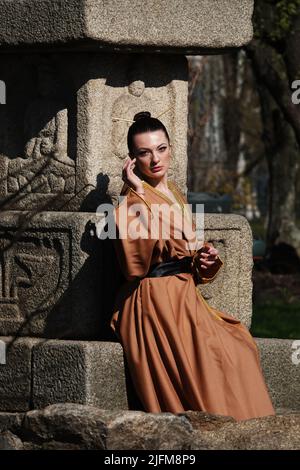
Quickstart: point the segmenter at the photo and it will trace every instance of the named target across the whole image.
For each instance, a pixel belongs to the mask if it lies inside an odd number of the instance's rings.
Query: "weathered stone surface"
[[[71,43],[84,48],[99,47],[103,50],[153,50],[159,52],[164,50],[184,53],[207,53],[224,47],[238,47],[250,41],[253,35],[251,20],[253,8],[253,0],[187,0],[183,2],[179,0],[141,2],[137,0],[112,0],[103,3],[99,0],[70,0],[63,2],[56,0],[13,0],[0,0],[0,14],[3,22],[0,34],[0,45],[24,46],[30,44],[46,44],[58,46]]]
[[[90,236],[89,227],[91,220],[99,221],[95,214],[46,212],[40,213],[9,211],[1,213],[0,242],[0,249],[3,254],[1,262],[4,275],[1,287],[0,322],[0,334],[5,335],[32,336],[64,338],[100,338],[105,329],[106,298],[109,294],[105,281],[106,272],[103,268],[102,257],[103,253],[101,242]]]
[[[260,352],[261,364],[264,372],[264,376],[273,402],[275,407],[289,409],[300,410],[300,365],[297,360],[296,349],[294,346],[294,340],[286,339],[254,338],[258,346]],[[298,347],[299,350],[299,342]]]
[[[38,343],[38,339],[28,338],[23,338],[1,337],[0,339],[6,343],[6,360],[5,364],[0,364],[0,411],[25,411],[31,408],[31,383],[32,377],[31,362],[32,348]],[[3,421],[3,417],[0,412],[0,429],[4,430],[8,428]],[[9,421],[7,424],[11,427],[14,423]]]
[[[9,431],[5,431],[0,433],[0,450],[23,450],[23,444],[21,440],[19,438]]]
[[[97,224],[105,214],[56,212],[42,212],[36,214],[32,212],[7,211],[2,213],[0,232],[0,245],[3,250],[3,269],[6,273],[0,309],[0,334],[25,336],[31,335],[49,338],[114,340],[109,321],[118,285],[118,276],[120,272],[110,239],[100,240],[90,234],[91,224]],[[252,235],[248,222],[241,215],[205,215],[205,238],[218,248],[224,264],[214,281],[201,287],[204,297],[211,305],[239,318],[249,327],[251,316],[251,299]],[[13,285],[13,289],[9,290],[9,285]]]
[[[153,116],[160,116],[168,131],[172,145],[172,156],[169,174],[176,177],[178,184],[185,190],[187,157],[186,148],[188,76],[186,57],[179,55],[160,56],[153,54],[111,54],[71,52],[62,54],[57,53],[39,54],[22,53],[22,61],[17,54],[6,54],[1,57],[1,78],[8,88],[13,85],[13,92],[0,109],[1,126],[0,131],[0,201],[2,210],[76,211],[95,211],[101,202],[116,202],[122,185],[122,168],[127,152],[127,132],[131,122],[112,120],[116,117],[132,121],[135,113],[144,110],[150,111]]]
[[[216,277],[211,283],[198,286],[201,292],[210,305],[241,320],[249,329],[251,325],[252,309],[252,276],[251,278],[253,264],[252,251],[252,233],[251,228],[246,218],[242,216],[233,214],[205,214],[204,219],[205,237],[205,241],[211,242],[219,251],[220,257],[224,263]],[[203,227],[202,218],[201,214],[195,214],[197,221],[197,238],[202,239],[201,227]]]
[[[94,405],[104,409],[120,410],[128,408],[126,389],[126,382],[124,372],[123,351],[120,344],[109,342],[95,342],[48,340],[38,345],[33,351],[33,383],[32,400],[34,408],[42,408],[49,404],[69,402]]]
[[[7,429],[2,440],[6,445],[16,445],[27,450],[62,449],[78,450],[82,449],[131,450],[253,450],[281,450],[285,449],[298,450],[300,442],[300,413],[289,410],[283,411],[274,416],[246,420],[237,422],[233,418],[224,416],[214,415],[198,411],[188,411],[176,414],[170,413],[146,413],[139,411],[118,411],[106,410],[91,406],[71,403],[52,405],[40,410],[28,411],[18,429],[15,426],[13,431]]]
[[[105,178],[102,174],[109,176],[107,192],[115,202],[123,183],[121,177],[124,160],[128,153],[127,144],[127,133],[131,122],[115,121],[111,118],[118,118],[132,120],[136,112],[147,110],[155,117],[168,110],[160,118],[166,127],[169,134],[172,147],[172,156],[170,164],[169,177],[175,176],[179,185],[185,190],[186,178],[187,154],[186,150],[188,85],[187,62],[185,57],[177,56],[157,56],[149,54],[133,56],[122,55],[117,58],[104,59],[100,60],[96,56],[90,66],[92,77],[104,77],[98,80],[91,80],[84,87],[89,126],[89,136],[88,147],[83,153],[90,155],[87,161],[89,178],[88,182],[99,182],[100,195],[104,188]]]
[[[15,429],[19,429],[21,425],[22,421],[24,417],[24,413],[6,412],[2,411],[1,413],[0,411],[0,432],[3,432],[7,430],[11,430],[13,433]]]
[[[206,422],[203,430],[199,424],[191,449],[194,450],[288,450],[298,450],[300,442],[300,413],[298,413],[245,420],[240,422],[234,423],[229,422],[227,423],[222,422],[220,427],[207,431],[207,425]]]
[[[125,410],[129,408],[129,402],[132,398],[130,388],[126,378],[123,350],[121,345],[116,342],[107,342],[35,339],[25,338],[19,338],[15,342],[7,355],[7,363],[0,366],[0,410],[25,411],[31,408],[41,408],[50,404],[68,402],[93,405],[102,408],[114,410]],[[300,410],[299,393],[300,378],[298,365],[292,363],[292,340],[283,340],[254,338],[258,346],[261,359],[261,364],[268,389],[273,403],[275,407],[284,411],[289,410]],[[0,430],[12,429],[12,422],[3,422],[3,417],[0,412]],[[3,338],[7,343],[13,338]],[[218,426],[220,421],[218,417]]]
[[[146,413],[139,411],[127,411],[114,418],[108,425],[108,430],[106,442],[107,449],[113,450],[140,449],[151,450],[149,449],[168,450],[172,450],[176,449],[180,450],[189,449],[191,442],[193,432],[193,428],[185,417],[180,416],[170,413]]]
[[[179,416],[183,416],[186,417],[192,426],[195,431],[215,431],[222,428],[223,425],[230,423],[234,423],[238,422],[233,418],[234,417],[207,413],[203,411],[194,411],[190,410],[176,414]]]
[[[42,410],[35,410],[27,413],[24,420],[23,429],[24,437],[28,440],[43,442],[48,441],[55,441],[59,442],[81,444],[82,447],[88,449],[105,449],[106,427],[106,420],[111,416],[115,416],[117,412],[109,411],[103,411],[94,407],[76,404],[58,404],[49,406]]]
[[[33,207],[40,211],[48,208],[52,210],[64,208],[69,200],[75,197],[75,193],[82,185],[80,167],[76,168],[75,147],[77,130],[74,121],[76,105],[76,91],[79,85],[76,81],[81,79],[72,72],[72,57],[69,58],[69,71],[64,69],[64,76],[69,77],[67,86],[63,84],[61,65],[63,58],[55,60],[54,56],[42,56],[38,54],[24,54],[20,57],[13,54],[8,54],[1,57],[1,78],[12,92],[5,105],[0,108],[2,125],[0,131],[0,168],[1,172],[0,195],[2,209],[21,208],[26,210]]]
[[[92,449],[108,449],[112,450],[139,449],[187,449],[190,443],[192,432],[192,427],[184,417],[178,417],[170,413],[153,414],[135,411],[120,412],[100,409],[90,406],[67,404],[49,406],[42,410],[35,410],[26,414],[24,422],[24,435],[35,441],[39,441],[44,444],[48,441],[60,441],[80,444],[81,448]]]

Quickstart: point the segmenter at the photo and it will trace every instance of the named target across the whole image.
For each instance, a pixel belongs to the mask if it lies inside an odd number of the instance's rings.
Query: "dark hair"
[[[150,112],[146,111],[143,111],[135,114],[134,119],[135,122],[128,128],[127,143],[130,156],[134,151],[133,139],[134,135],[146,132],[149,132],[159,130],[163,130],[169,142],[170,140],[168,133],[165,126],[159,119],[152,117]]]

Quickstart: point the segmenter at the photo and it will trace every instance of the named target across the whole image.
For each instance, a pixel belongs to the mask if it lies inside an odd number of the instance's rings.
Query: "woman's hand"
[[[215,263],[218,257],[219,253],[217,249],[207,243],[205,243],[203,247],[201,249],[200,260],[201,264],[201,268],[206,269],[207,269]]]
[[[136,158],[132,159],[128,156],[127,156],[124,163],[122,170],[122,180],[136,191],[139,192],[139,191],[143,192],[143,185],[142,181],[133,171],[135,167]]]

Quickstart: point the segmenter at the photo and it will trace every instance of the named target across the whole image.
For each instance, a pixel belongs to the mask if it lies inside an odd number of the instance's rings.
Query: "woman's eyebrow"
[[[143,147],[142,147],[138,149],[138,151],[143,150],[151,150],[151,149]],[[162,143],[158,145],[157,148],[158,148],[162,145],[166,145],[166,143]]]

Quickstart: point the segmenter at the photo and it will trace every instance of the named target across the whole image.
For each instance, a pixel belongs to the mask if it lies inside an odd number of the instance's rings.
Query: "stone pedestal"
[[[90,234],[95,232],[95,225],[106,219],[103,213],[46,212],[4,211],[2,215],[0,234],[0,247],[2,252],[1,269],[0,335],[29,336],[58,339],[80,339],[93,340],[115,339],[109,325],[116,293],[120,285],[120,272],[111,239],[101,240]],[[224,265],[214,281],[206,285],[199,286],[206,300],[213,306],[241,319],[250,328],[252,309],[252,284],[251,279],[252,257],[252,235],[250,227],[246,219],[238,215],[210,215],[205,215],[205,239],[217,247]]]
[[[135,113],[146,110],[159,117],[167,127],[172,143],[172,163],[169,174],[186,194],[188,78],[186,54],[218,54],[243,45],[252,39],[253,0],[192,0],[163,2],[72,0],[64,2],[56,0],[0,0],[1,29],[0,34],[1,71],[0,79],[6,90],[5,105],[0,105],[0,333],[7,344],[7,362],[0,364],[1,406],[3,410],[22,411],[62,401],[96,405],[105,408],[127,408],[121,348],[109,327],[109,321],[120,279],[112,244],[91,236],[91,230],[103,215],[95,213],[101,203],[116,203],[122,184],[121,169],[127,153],[126,140],[129,121],[114,121],[115,117],[132,120]],[[212,284],[201,286],[204,297],[214,306],[239,318],[249,327],[251,322],[251,302],[252,236],[248,222],[240,216],[209,215],[205,219],[206,239],[217,247],[224,262],[224,269]]]
[[[114,117],[132,120],[136,112],[147,109],[154,117],[169,109],[161,118],[168,130],[173,147],[170,177],[176,176],[179,184],[185,191],[187,158],[186,151],[187,119],[187,59],[182,56],[161,56],[153,54],[128,54],[85,52],[80,51],[66,53],[50,52],[46,54],[34,53],[12,54],[1,55],[1,78],[7,85],[8,103],[0,108],[1,121],[0,136],[0,204],[3,209],[46,211],[95,211],[101,202],[115,202],[123,183],[121,177],[123,163],[127,153],[127,132],[131,122],[113,120]]]
[[[123,356],[121,347],[109,326],[116,291],[119,285],[117,263],[110,240],[101,240],[91,235],[91,229],[104,218],[104,214],[61,212],[40,212],[8,211],[2,213],[2,225],[0,233],[0,241],[3,253],[2,262],[2,292],[0,316],[0,334],[7,345],[6,361],[0,365],[0,397],[0,409],[7,411],[24,411],[59,402],[69,402],[95,405],[105,409],[127,409]],[[205,240],[213,243],[219,250],[224,265],[213,283],[198,286],[207,301],[213,306],[239,318],[250,328],[252,287],[251,280],[252,256],[252,236],[250,227],[246,219],[238,215],[220,215],[210,214],[205,216]],[[270,364],[268,360],[265,370],[269,371]],[[278,383],[273,387],[278,390]]]
[[[6,364],[0,364],[0,411],[7,411],[11,412],[42,408],[55,403],[70,403],[92,405],[105,410],[125,410],[129,408],[129,400],[133,403],[132,392],[125,367],[122,347],[118,343],[110,342],[55,340],[25,338],[0,337],[6,344]],[[300,374],[299,364],[292,360],[292,355],[295,349],[293,340],[254,338],[258,346],[264,376],[275,409],[300,410],[299,392]]]

